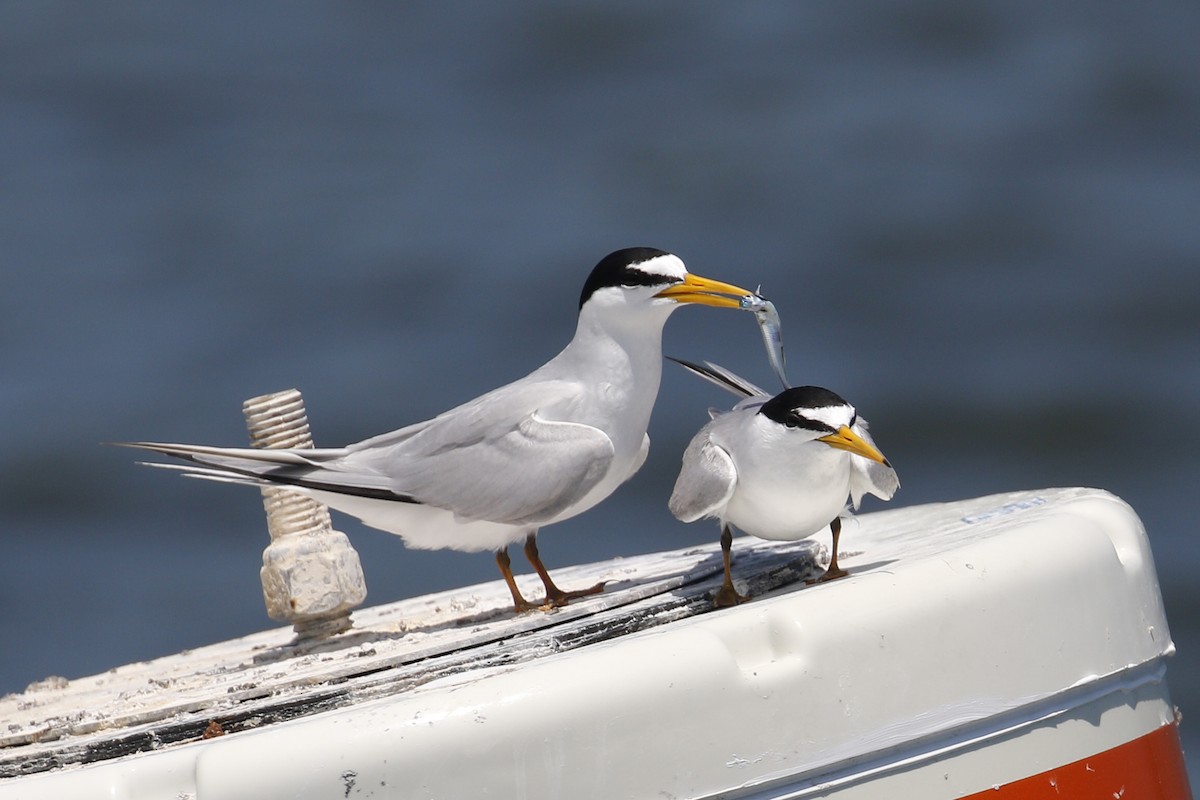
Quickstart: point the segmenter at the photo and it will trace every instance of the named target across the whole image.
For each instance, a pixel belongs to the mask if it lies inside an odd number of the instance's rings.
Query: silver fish
[[[756,317],[771,366],[785,389],[791,387],[786,374],[780,317],[773,303],[764,298],[757,290],[754,294],[744,296],[740,302],[740,308],[754,313]]]

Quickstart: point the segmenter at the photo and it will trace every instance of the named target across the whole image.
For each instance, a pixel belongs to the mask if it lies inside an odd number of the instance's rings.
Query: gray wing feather
[[[553,518],[584,497],[606,475],[614,456],[614,446],[605,432],[588,425],[544,419],[529,409],[569,400],[578,387],[567,381],[546,381],[527,384],[510,384],[428,421],[351,446],[341,467],[385,476],[393,490],[422,503],[450,510],[460,517],[518,525],[537,524]]]
[[[735,490],[737,477],[736,467],[726,451],[709,440],[707,428],[695,436],[684,453],[682,467],[669,502],[669,509],[676,518],[685,522],[691,522],[706,516],[715,516],[721,512]]]
[[[584,497],[605,476],[615,454],[611,440],[602,431],[587,425],[542,420],[532,414],[502,435],[492,436],[461,446],[444,449],[415,461],[405,460],[376,467],[387,474],[395,488],[419,502],[452,511],[459,517],[519,525],[547,522]]]
[[[178,470],[190,476],[228,482],[264,485],[290,484],[315,489],[352,494],[369,494],[387,499],[411,501],[409,497],[396,493],[386,477],[371,470],[357,469],[346,463],[347,449],[269,449],[231,448],[171,443],[137,442],[116,444],[122,446],[148,450],[182,459],[191,464],[179,466],[156,464],[150,466]]]
[[[127,444],[186,459],[199,467],[183,469],[197,477],[254,483],[287,484],[326,491],[432,505],[455,513],[458,517],[518,525],[536,525],[554,518],[588,494],[608,471],[614,456],[614,446],[605,432],[587,425],[543,419],[530,409],[571,402],[579,387],[565,380],[510,384],[434,418],[337,450],[263,450],[152,443]]]
[[[679,364],[692,373],[738,396],[753,398],[758,397],[769,398],[770,394],[758,386],[725,368],[711,362],[706,361],[701,365],[668,356],[673,361]]]

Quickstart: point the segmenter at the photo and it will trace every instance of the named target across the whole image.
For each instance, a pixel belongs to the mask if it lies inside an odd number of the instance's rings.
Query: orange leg
[[[724,581],[721,588],[717,592],[714,598],[715,606],[720,607],[730,607],[748,601],[750,597],[739,594],[733,584],[731,574],[731,556],[732,534],[730,526],[722,524],[721,544],[724,567]]]
[[[511,593],[516,613],[523,613],[531,610],[535,607],[524,599],[517,586],[511,568],[511,561],[506,548],[502,548],[495,553],[496,562]]]
[[[541,560],[536,541],[536,532],[528,534],[524,547],[525,555],[543,582],[546,593],[544,608],[551,608],[565,606],[571,600],[600,593],[604,590],[605,582],[600,582],[586,589],[571,591],[563,591],[554,584],[548,571]]]
[[[837,562],[841,524],[840,517],[833,520],[830,524],[830,528],[832,533],[832,540],[831,561],[829,566],[824,575],[819,578],[817,582],[824,582],[848,576],[849,572],[839,567]]]

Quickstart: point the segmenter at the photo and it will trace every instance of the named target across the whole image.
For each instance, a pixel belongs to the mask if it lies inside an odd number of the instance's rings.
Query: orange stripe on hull
[[[1063,800],[1067,798],[1095,798],[1102,800],[1191,800],[1191,793],[1176,724],[1170,724],[1142,737],[1082,760],[1046,771],[1036,775],[968,796],[962,800]]]

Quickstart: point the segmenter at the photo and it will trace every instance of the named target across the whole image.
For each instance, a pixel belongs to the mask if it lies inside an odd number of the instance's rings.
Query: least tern
[[[126,444],[192,462],[181,466],[158,464],[202,478],[243,484],[284,486],[310,496],[371,526],[399,535],[410,548],[493,552],[518,612],[534,607],[519,592],[511,570],[508,545],[524,539],[524,552],[545,586],[547,607],[603,590],[603,583],[574,593],[557,588],[541,560],[535,539],[539,528],[575,516],[602,501],[641,467],[648,453],[647,426],[661,381],[661,334],[668,316],[683,303],[738,309],[747,289],[690,274],[677,256],[654,248],[628,248],[608,254],[591,271],[581,292],[576,334],[559,354],[531,374],[427,420],[338,449],[266,450],[148,442]]]
[[[734,589],[730,569],[731,527],[766,540],[794,540],[805,538],[829,526],[832,533],[831,563],[821,581],[846,575],[837,562],[842,513],[849,497],[855,510],[867,492],[888,501],[900,485],[894,469],[873,443],[866,420],[858,416],[854,407],[832,391],[816,386],[791,387],[772,397],[757,386],[710,362],[703,366],[673,359],[697,374],[744,398],[730,412],[709,411],[712,418],[692,439],[683,456],[682,467],[669,502],[670,511],[683,522],[715,517],[720,521],[725,580],[715,599],[719,607],[747,600]]]

